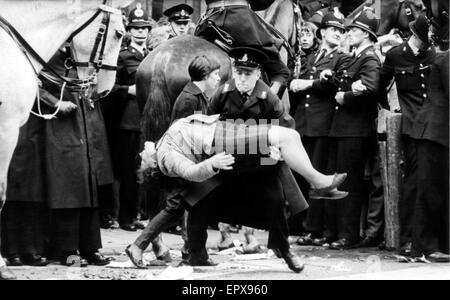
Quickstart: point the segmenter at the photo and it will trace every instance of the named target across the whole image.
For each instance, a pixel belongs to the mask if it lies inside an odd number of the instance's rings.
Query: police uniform
[[[224,172],[222,176],[227,187],[227,197],[218,204],[222,215],[238,215],[249,222],[245,225],[264,228],[269,226],[269,248],[276,248],[282,251],[288,251],[289,245],[287,241],[288,233],[287,223],[284,213],[284,199],[293,204],[291,210],[297,203],[305,202],[290,170],[285,164],[281,163],[270,167],[265,166],[258,172],[245,175]],[[213,97],[207,114],[221,114],[221,119],[241,119],[245,121],[252,119],[257,121],[282,119],[284,111],[281,101],[276,95],[272,93],[269,87],[259,80],[250,95],[242,95],[237,89],[233,79],[221,87]],[[238,48],[229,53],[234,59],[234,67],[255,69],[254,60],[258,66],[261,61],[255,59],[254,52],[246,48]],[[239,208],[233,211],[230,207]]]
[[[379,71],[381,63],[372,44],[359,49],[360,54],[355,54],[344,69],[339,84],[338,92],[344,92],[344,105],[335,104],[335,112],[331,126],[329,135],[331,139],[329,162],[329,168],[331,172],[347,172],[348,176],[341,189],[350,193],[346,199],[326,203],[326,228],[324,236],[330,239],[335,238],[340,239],[330,244],[332,248],[339,249],[346,248],[353,245],[359,241],[361,208],[366,197],[364,187],[364,176],[366,162],[369,158],[372,139],[375,133],[375,121],[377,114],[377,95],[379,84]],[[376,32],[378,25],[378,20],[367,12],[362,12],[349,27],[357,27],[369,33],[371,40],[377,41]],[[357,96],[352,91],[351,85],[360,79],[367,89],[362,95]]]
[[[223,1],[213,0],[205,0],[207,7],[206,17],[201,22],[212,21],[220,28],[232,36],[237,46],[246,46],[255,48],[264,52],[269,58],[262,66],[263,70],[268,74],[271,83],[276,82],[286,85],[290,75],[290,72],[286,65],[281,61],[275,39],[262,23],[259,18],[253,10],[257,11],[267,9],[275,0],[227,0]],[[195,35],[202,36],[203,31],[197,31]]]
[[[417,195],[412,227],[412,256],[428,255],[438,252],[449,253],[449,143],[449,51],[438,54],[431,68],[428,93],[429,95],[416,115],[412,128],[411,137],[416,139],[417,151]]]
[[[405,154],[405,174],[401,200],[399,204],[400,216],[400,241],[402,245],[411,241],[412,227],[412,220],[414,209],[414,205],[417,193],[416,185],[417,175],[417,154],[413,139],[411,137],[414,120],[423,103],[429,99],[428,86],[430,70],[430,66],[433,62],[435,57],[435,53],[434,49],[429,49],[416,55],[407,41],[402,44],[393,48],[388,52],[380,74],[380,88],[386,88],[394,77],[397,86],[399,102],[402,113],[402,126],[401,130]],[[418,26],[425,27],[421,30],[416,28],[416,31],[423,31],[424,36],[428,31],[426,21],[419,17],[415,23],[419,22]]]
[[[138,204],[138,186],[136,173],[138,166],[136,158],[140,149],[141,114],[138,107],[136,96],[132,95],[128,93],[129,87],[135,84],[135,78],[137,70],[140,64],[144,59],[148,52],[144,43],[142,51],[134,48],[131,44],[120,51],[117,66],[116,84],[113,90],[114,96],[118,98],[116,105],[121,105],[123,109],[121,114],[116,142],[114,146],[114,160],[116,163],[116,176],[120,183],[120,201],[119,222],[121,226],[129,226],[137,216]],[[129,22],[127,29],[135,27],[144,27],[151,28],[147,15],[140,7],[130,12]]]
[[[341,52],[336,48],[330,52],[326,52],[322,49],[308,55],[305,67],[305,72],[301,78],[307,80],[313,80],[313,86],[309,90],[291,94],[291,112],[294,117],[297,131],[301,134],[303,144],[308,154],[315,169],[323,173],[327,173],[327,160],[329,149],[329,140],[328,136],[335,111],[334,97],[337,91],[339,82],[338,80],[342,75],[344,68],[347,64],[350,58],[347,54]],[[323,231],[324,209],[324,200],[317,199],[309,202],[310,206],[306,216],[305,231],[312,234],[313,237],[321,237]],[[317,32],[320,36],[320,29],[332,26],[344,30],[344,20],[337,17],[333,13],[329,13],[323,18],[322,23]],[[320,76],[321,72],[327,69],[333,71],[334,75],[329,80],[321,81]],[[304,180],[299,180],[299,183],[306,192],[309,190],[309,184],[304,184]]]
[[[163,12],[164,15],[168,18],[169,22],[182,23],[187,23],[191,22],[191,14],[193,13],[194,9],[190,6],[186,4],[181,4],[171,7]],[[172,31],[169,36],[169,39],[173,38],[177,36],[175,32]]]

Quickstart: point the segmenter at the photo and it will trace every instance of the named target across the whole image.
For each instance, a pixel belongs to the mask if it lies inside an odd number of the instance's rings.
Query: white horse
[[[0,0],[0,16],[13,26],[13,27],[46,63],[68,39],[74,32],[78,32],[71,41],[72,54],[75,61],[82,62],[88,62],[91,58],[91,52],[95,52],[95,63],[103,51],[103,65],[115,66],[119,54],[122,37],[125,32],[121,10],[116,8],[127,6],[132,1],[120,0],[115,0],[115,8],[112,7],[112,1],[103,0],[69,0],[65,1],[47,0],[38,1],[28,0],[17,1],[9,0]],[[26,123],[37,95],[38,88],[37,73],[41,71],[43,67],[36,58],[25,54],[18,45],[17,38],[12,38],[10,27],[0,26],[0,212],[2,204],[6,199],[7,173],[12,155],[18,139],[19,128]],[[100,95],[105,95],[112,89],[115,79],[115,71],[96,68],[91,65],[77,67],[79,79],[92,79],[96,77],[96,92]],[[94,47],[96,38],[102,30],[106,31],[102,36],[105,40],[103,48],[102,41],[96,52]],[[0,256],[0,266],[3,261]],[[94,71],[97,76],[93,76]]]

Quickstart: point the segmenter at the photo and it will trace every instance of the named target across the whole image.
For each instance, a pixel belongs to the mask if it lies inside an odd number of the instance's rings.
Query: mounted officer
[[[208,39],[211,31],[211,27],[218,28],[221,33],[226,36],[231,36],[231,47],[251,47],[259,50],[265,53],[269,59],[263,64],[262,68],[268,75],[272,91],[281,97],[287,84],[290,73],[289,69],[281,60],[276,42],[272,34],[263,23],[259,16],[254,11],[266,10],[276,0],[205,0],[207,7],[207,11],[199,25],[195,35]]]
[[[163,13],[168,19],[170,23],[172,31],[170,35],[169,34],[169,39],[178,36],[188,34],[189,28],[189,24],[191,21],[191,15],[194,11],[192,7],[186,4],[181,4],[172,7],[168,9]]]

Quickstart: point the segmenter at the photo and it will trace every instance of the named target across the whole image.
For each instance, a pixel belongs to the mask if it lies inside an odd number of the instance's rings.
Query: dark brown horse
[[[188,68],[189,62],[198,55],[203,55],[214,58],[219,61],[221,68],[220,73],[223,84],[230,76],[231,68],[230,60],[227,54],[213,44],[207,41],[191,35],[187,35],[174,38],[165,42],[159,46],[149,54],[138,69],[136,79],[137,93],[137,97],[140,108],[144,113],[142,126],[143,130],[143,139],[147,141],[155,141],[159,139],[169,126],[172,107],[177,97],[182,90],[189,79]]]

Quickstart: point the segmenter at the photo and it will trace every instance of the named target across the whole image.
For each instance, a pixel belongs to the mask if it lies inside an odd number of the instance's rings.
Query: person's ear
[[[260,79],[262,75],[261,70],[261,68],[258,68],[256,72],[257,78]]]

